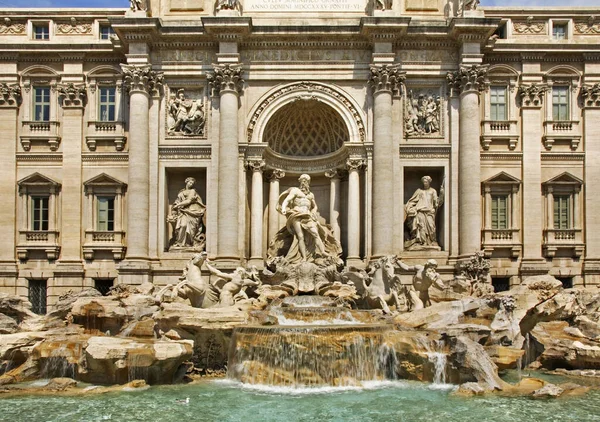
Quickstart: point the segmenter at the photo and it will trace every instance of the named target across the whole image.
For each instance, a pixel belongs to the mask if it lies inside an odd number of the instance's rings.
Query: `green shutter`
[[[492,229],[508,229],[508,196],[504,195],[493,195],[492,198],[491,210],[492,212]]]
[[[554,228],[562,230],[570,228],[570,196],[554,196]]]

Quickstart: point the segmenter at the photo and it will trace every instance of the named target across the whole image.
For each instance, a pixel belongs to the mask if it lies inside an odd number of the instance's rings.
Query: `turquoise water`
[[[595,390],[582,397],[553,400],[534,400],[527,398],[486,397],[482,398],[460,398],[450,396],[450,387],[435,386],[413,382],[385,382],[368,384],[362,389],[343,389],[327,388],[307,390],[288,390],[277,388],[249,388],[230,381],[220,380],[191,385],[153,387],[145,391],[125,392],[83,397],[24,396],[13,398],[0,398],[0,420],[13,422],[28,421],[54,421],[59,422],[82,421],[162,421],[166,422],[209,421],[227,422],[232,421],[265,422],[274,421],[297,422],[338,421],[382,422],[389,421],[465,422],[470,421],[526,422],[533,421],[600,421],[600,390]],[[189,405],[179,404],[176,400],[190,398]]]

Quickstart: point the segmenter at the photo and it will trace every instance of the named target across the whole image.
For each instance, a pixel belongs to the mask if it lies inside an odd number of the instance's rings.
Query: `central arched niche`
[[[342,148],[345,142],[349,142],[349,135],[347,127],[341,116],[331,107],[323,102],[312,99],[300,99],[281,107],[269,120],[265,128],[263,142],[268,144],[269,148],[278,154],[293,157],[312,157],[330,154]]]

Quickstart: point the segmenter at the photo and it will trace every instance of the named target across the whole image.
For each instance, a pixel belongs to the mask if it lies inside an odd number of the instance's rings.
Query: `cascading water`
[[[228,377],[250,384],[262,384],[292,387],[335,386],[354,386],[366,381],[389,379],[395,376],[396,359],[394,350],[386,343],[386,333],[394,328],[390,325],[374,323],[370,314],[338,308],[316,306],[318,299],[306,298],[292,308],[287,307],[270,309],[270,314],[276,317],[279,324],[267,326],[252,325],[235,328],[229,355]]]

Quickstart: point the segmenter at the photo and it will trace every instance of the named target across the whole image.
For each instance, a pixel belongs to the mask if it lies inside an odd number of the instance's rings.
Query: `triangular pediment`
[[[85,187],[90,186],[98,187],[103,186],[109,186],[113,187],[117,186],[121,187],[125,187],[126,185],[125,183],[113,177],[106,174],[107,173],[103,173],[90,179],[83,183]]]
[[[52,179],[37,172],[36,172],[22,179],[17,182],[18,186],[23,187],[28,186],[26,187],[41,186],[49,186],[60,187],[61,184]]]
[[[520,180],[513,176],[503,171],[488,179],[483,182],[484,185],[491,184],[520,184],[521,182]]]
[[[545,185],[582,185],[584,181],[580,179],[567,172],[565,172],[543,183]]]

